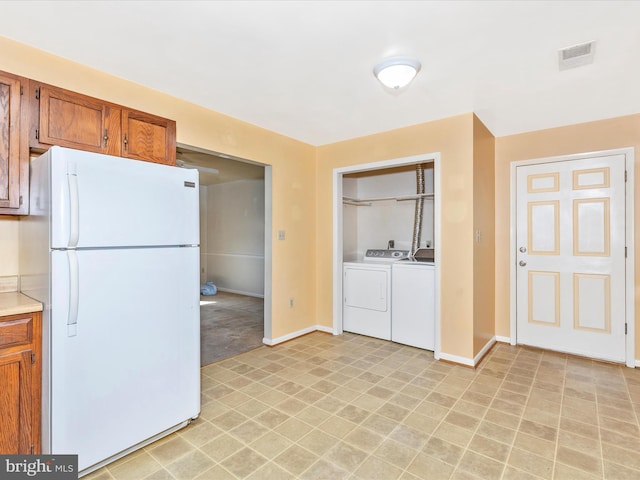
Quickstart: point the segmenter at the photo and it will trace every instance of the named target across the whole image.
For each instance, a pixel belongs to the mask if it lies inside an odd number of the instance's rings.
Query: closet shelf
[[[433,193],[425,193],[423,194],[418,194],[402,195],[386,197],[382,197],[361,199],[351,197],[343,196],[343,202],[344,204],[360,206],[371,206],[373,202],[394,200],[397,201],[405,201],[416,200],[420,198],[432,199],[434,195]]]

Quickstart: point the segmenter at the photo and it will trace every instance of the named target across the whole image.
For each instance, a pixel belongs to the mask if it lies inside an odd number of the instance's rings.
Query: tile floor
[[[640,479],[640,430],[637,413],[640,409],[640,371],[554,353],[497,344],[476,370],[433,360],[433,353],[353,334],[334,336],[317,332],[272,348],[263,347],[202,368],[202,414],[192,425],[86,477],[92,480],[159,479],[212,480],[243,479],[411,480],[416,479]]]

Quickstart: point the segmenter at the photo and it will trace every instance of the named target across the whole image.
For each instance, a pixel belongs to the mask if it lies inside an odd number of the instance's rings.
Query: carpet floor
[[[263,345],[264,329],[264,302],[262,298],[253,297],[218,291],[215,296],[201,296],[200,318],[201,324],[201,367],[248,351]]]

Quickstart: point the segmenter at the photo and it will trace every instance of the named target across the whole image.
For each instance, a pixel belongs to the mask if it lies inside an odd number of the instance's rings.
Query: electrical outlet
[[[293,308],[294,304],[294,299],[292,296],[289,300],[289,308]]]
[[[285,231],[283,230],[278,230],[277,235],[278,240],[285,240]]]

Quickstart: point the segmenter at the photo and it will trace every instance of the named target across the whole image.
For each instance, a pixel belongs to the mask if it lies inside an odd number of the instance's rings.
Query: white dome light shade
[[[415,59],[407,57],[394,57],[382,61],[374,67],[373,73],[384,86],[394,89],[399,89],[408,85],[420,70],[421,66],[420,62]]]

